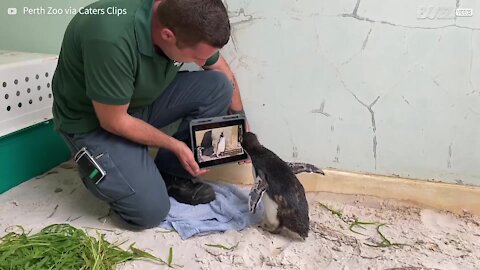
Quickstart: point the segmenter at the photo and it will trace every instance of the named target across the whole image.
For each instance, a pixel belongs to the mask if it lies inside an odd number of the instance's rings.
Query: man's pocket
[[[97,184],[93,181],[87,176],[82,177],[83,184],[98,197],[103,200],[109,202],[114,202],[135,194],[134,190],[125,178],[112,159],[109,154],[105,152],[106,153],[97,154],[96,162],[103,168],[107,175]]]

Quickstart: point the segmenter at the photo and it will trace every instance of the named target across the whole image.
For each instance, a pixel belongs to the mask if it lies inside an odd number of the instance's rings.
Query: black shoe
[[[205,204],[215,200],[215,195],[214,191],[212,187],[206,184],[198,182],[193,182],[193,180],[185,178],[173,176],[169,174],[162,173],[167,189],[168,194],[179,202],[182,203],[192,205]]]

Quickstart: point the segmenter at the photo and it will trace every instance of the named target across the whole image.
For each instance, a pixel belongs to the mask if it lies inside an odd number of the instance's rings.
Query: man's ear
[[[163,28],[161,31],[161,36],[163,40],[171,42],[176,42],[176,38],[174,32],[167,28]]]

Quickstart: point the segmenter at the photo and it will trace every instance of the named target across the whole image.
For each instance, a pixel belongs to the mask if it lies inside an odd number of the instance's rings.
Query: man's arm
[[[232,101],[230,105],[229,112],[233,114],[234,113],[238,113],[244,115],[245,115],[238,84],[234,75],[228,64],[224,58],[220,55],[219,58],[215,64],[208,66],[203,67],[206,69],[215,70],[219,71],[225,74],[230,81],[233,87],[233,92]]]
[[[230,81],[233,87],[233,94],[231,103],[229,109],[229,114],[239,114],[245,116],[246,132],[250,131],[250,127],[247,119],[246,118],[241,98],[239,87],[237,83],[236,79],[233,73],[225,59],[220,55],[218,60],[212,65],[208,66],[204,66],[203,68],[212,70],[216,70],[221,72],[225,74]],[[239,162],[239,164],[244,163],[250,163],[250,160],[245,162]]]
[[[193,153],[186,144],[169,136],[147,123],[139,119],[130,116],[127,111],[131,97],[134,91],[135,73],[134,75],[135,57],[125,52],[120,45],[103,39],[94,38],[83,42],[83,49],[84,67],[86,90],[86,94],[91,99],[96,114],[102,128],[112,133],[130,140],[136,143],[168,149],[175,154],[183,167],[193,176],[198,176],[207,170],[200,170],[194,158]]]
[[[98,118],[100,122],[101,127],[109,132],[128,139],[137,143],[156,147],[165,148],[175,153],[183,167],[193,176],[197,176],[206,172],[206,169],[200,169],[194,158],[193,154],[189,147],[184,143],[166,134],[140,119],[131,116],[127,113],[128,105],[109,105],[100,103],[93,101],[93,105]]]

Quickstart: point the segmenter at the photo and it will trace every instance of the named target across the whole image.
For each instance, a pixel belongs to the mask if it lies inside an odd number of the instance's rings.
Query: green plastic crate
[[[47,121],[7,135],[0,138],[0,194],[34,177],[42,174],[70,158],[70,153],[68,148],[61,137],[53,130],[53,121]]]

